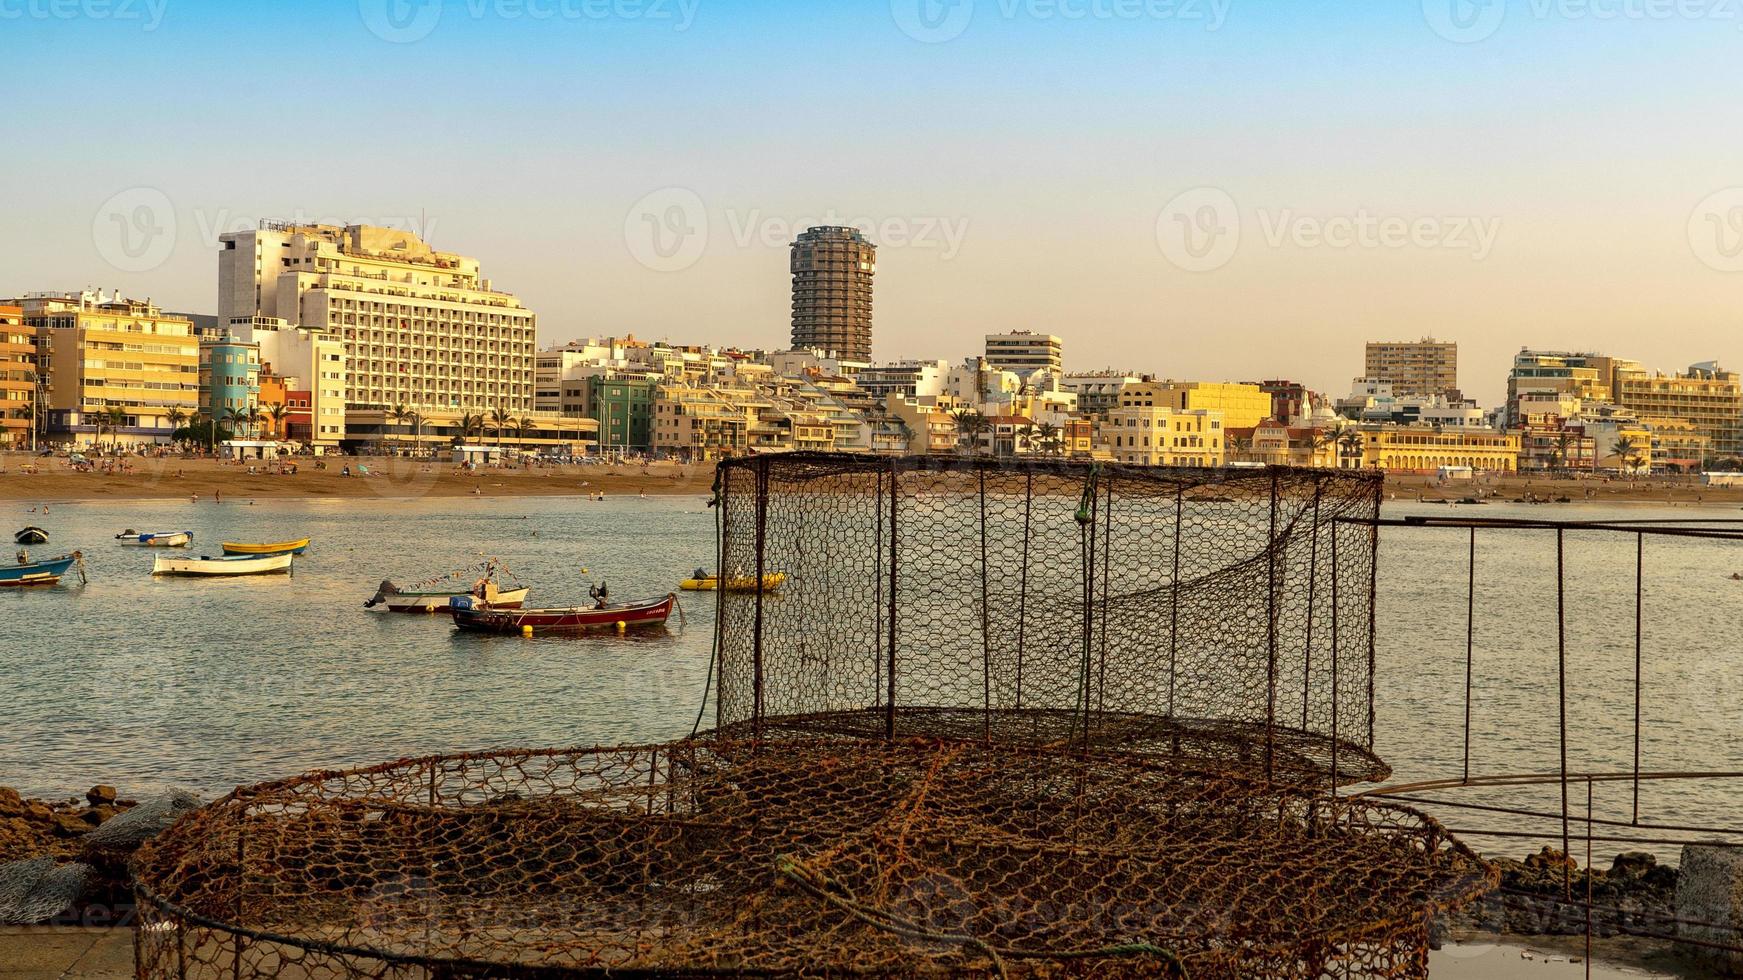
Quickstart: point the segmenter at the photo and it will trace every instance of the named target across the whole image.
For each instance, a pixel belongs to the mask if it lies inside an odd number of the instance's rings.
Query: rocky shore
[[[133,850],[199,803],[193,795],[176,790],[142,802],[119,797],[114,786],[94,785],[83,798],[49,801],[24,797],[10,788],[0,787],[0,925],[64,924],[93,925],[126,924],[132,918],[132,898],[126,867]]]
[[[1590,884],[1592,930],[1595,937],[1675,933],[1679,869],[1659,864],[1654,854],[1628,851],[1615,856],[1609,869],[1583,869],[1559,850],[1547,847],[1523,860],[1489,858],[1502,874],[1500,887],[1454,917],[1450,924],[1456,929],[1517,936],[1583,936],[1587,927],[1586,898]]]

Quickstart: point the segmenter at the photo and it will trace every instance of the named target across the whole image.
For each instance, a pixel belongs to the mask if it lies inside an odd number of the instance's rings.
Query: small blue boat
[[[0,588],[56,585],[71,567],[78,565],[83,576],[82,554],[77,553],[47,560],[31,561],[26,552],[20,552],[18,562],[10,565],[0,565]]]

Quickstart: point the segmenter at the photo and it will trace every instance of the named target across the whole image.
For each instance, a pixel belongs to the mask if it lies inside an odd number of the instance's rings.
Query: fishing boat
[[[692,576],[680,582],[680,588],[686,591],[715,591],[723,588],[728,592],[758,592],[758,581],[755,575],[741,575],[730,577],[722,584],[722,580],[717,576],[700,569]],[[761,579],[761,591],[770,592],[777,590],[785,583],[787,576],[784,572],[765,573]]]
[[[49,539],[47,532],[39,527],[29,526],[15,532],[15,543],[22,545],[37,545],[47,543]]]
[[[291,572],[294,555],[288,551],[276,554],[186,558],[156,555],[152,575],[228,577]]]
[[[52,559],[32,560],[27,552],[20,551],[17,563],[9,566],[0,566],[0,588],[23,587],[47,587],[56,585],[71,567],[77,566],[82,580],[84,573],[81,553],[77,552]]]
[[[225,555],[258,555],[303,554],[310,544],[310,539],[306,537],[302,539],[272,543],[251,543],[223,542],[222,547]]]
[[[582,633],[592,630],[623,630],[664,625],[676,605],[676,593],[655,599],[562,609],[507,610],[478,608],[469,597],[455,597],[448,608],[458,629],[469,632],[530,635],[545,633]]]
[[[116,540],[123,546],[132,547],[147,547],[178,548],[190,546],[193,539],[193,531],[151,532],[142,533],[129,529],[116,536]]]
[[[469,598],[476,607],[499,609],[520,609],[531,590],[519,582],[498,559],[493,558],[472,569],[458,571],[407,586],[398,586],[390,580],[382,582],[374,596],[365,603],[365,609],[385,605],[388,612],[403,613],[445,612],[455,598]]]

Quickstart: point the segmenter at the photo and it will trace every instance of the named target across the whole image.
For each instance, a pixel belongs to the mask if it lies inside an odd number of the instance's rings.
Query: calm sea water
[[[89,586],[0,595],[0,782],[34,794],[69,794],[103,781],[135,794],[174,784],[209,793],[306,769],[373,763],[410,755],[492,748],[664,740],[688,733],[703,697],[715,611],[710,597],[690,596],[667,632],[628,637],[536,638],[462,636],[442,617],[391,616],[361,607],[383,578],[412,581],[498,554],[535,587],[534,604],[584,603],[589,582],[604,577],[617,597],[664,594],[693,567],[712,565],[714,517],[699,497],[565,499],[59,504],[46,516],[9,504],[7,529],[38,522],[55,536],[41,554],[83,548],[92,575]],[[1743,543],[1665,539],[1647,541],[1642,755],[1646,769],[1743,770],[1743,581]],[[1458,775],[1463,752],[1466,533],[1448,530],[1387,530],[1381,557],[1377,748],[1403,780]],[[1535,532],[1484,532],[1478,537],[1472,769],[1477,774],[1551,771],[1558,765],[1554,535]],[[1581,533],[1567,537],[1570,767],[1577,771],[1626,769],[1633,754],[1634,539]],[[153,580],[150,551],[116,547],[111,536],[128,528],[196,531],[198,553],[212,553],[223,539],[317,539],[293,576],[220,581]],[[1743,782],[1648,784],[1644,817],[1665,822],[1728,823]],[[1482,517],[1743,517],[1722,509],[1493,506],[1456,511]],[[1459,796],[1516,806],[1557,806],[1559,786]],[[1611,784],[1595,791],[1599,815],[1630,816],[1630,787]],[[1448,507],[1390,506],[1389,513],[1449,514]]]

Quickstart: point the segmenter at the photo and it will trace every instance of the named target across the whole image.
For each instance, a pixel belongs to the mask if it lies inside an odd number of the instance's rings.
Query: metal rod
[[[1473,527],[1470,531],[1467,596],[1467,636],[1464,707],[1463,779],[1468,782],[1470,775],[1470,765],[1473,667],[1474,657],[1474,605],[1476,538],[1477,529]]]
[[[1320,516],[1323,487],[1320,474],[1314,475],[1314,490],[1310,540],[1310,553],[1305,631],[1301,729],[1306,732],[1309,727],[1310,694],[1312,686],[1312,657],[1320,530],[1321,526]]]
[[[1340,592],[1339,588],[1341,565],[1339,558],[1339,529],[1334,525],[1332,532],[1331,561],[1332,565],[1331,622],[1332,693],[1330,791],[1336,794],[1339,781],[1339,771],[1338,767],[1340,742],[1339,733],[1340,707]]]
[[[1274,471],[1271,476],[1267,576],[1267,708],[1265,754],[1265,773],[1268,781],[1274,774],[1278,655],[1277,568],[1278,543],[1277,534],[1279,495],[1279,474]]]
[[[1026,477],[1022,554],[1020,566],[1020,577],[1016,668],[1015,673],[1015,709],[1022,710],[1022,691],[1026,633],[1026,605],[1032,528],[1033,472],[1027,472]]]
[[[1169,643],[1168,701],[1166,716],[1172,718],[1175,713],[1176,682],[1177,668],[1179,607],[1180,603],[1181,531],[1183,520],[1184,496],[1184,486],[1177,487],[1176,498],[1176,511],[1173,533],[1172,566],[1170,585],[1170,620]]]
[[[1567,857],[1570,852],[1567,746],[1566,658],[1565,577],[1565,530],[1556,529],[1557,575],[1558,693],[1559,740],[1562,819],[1563,857]],[[1571,873],[1564,863],[1564,898],[1570,897]]]
[[[1637,535],[1634,667],[1634,715],[1632,809],[1632,822],[1639,824],[1639,775],[1641,763],[1642,648],[1643,626],[1643,567],[1644,535]]]
[[[980,569],[980,622],[983,682],[983,738],[991,739],[990,725],[992,706],[991,682],[990,621],[990,599],[988,557],[986,493],[986,469],[980,469],[977,474],[979,495],[980,539],[979,557]]]
[[[1378,524],[1370,529],[1367,551],[1370,559],[1368,589],[1366,608],[1367,620],[1367,727],[1366,738],[1368,751],[1372,752],[1375,746],[1376,716],[1377,616],[1377,576],[1379,556],[1379,528]],[[1372,509],[1377,521],[1382,509],[1384,494],[1384,480],[1376,480],[1373,489]]]
[[[890,535],[887,656],[886,738],[891,740],[895,738],[897,683],[897,602],[899,541],[898,537],[899,489],[899,460],[892,458],[890,466],[890,496],[889,513]]]
[[[764,458],[757,467],[754,571],[756,584],[753,627],[753,712],[755,733],[760,739],[765,714],[764,693],[764,590],[762,586],[764,573],[769,485],[770,459]],[[717,574],[724,576],[730,575],[730,569],[717,569]],[[728,579],[722,578],[719,583],[721,590],[725,589]]]
[[[1591,977],[1593,923],[1592,918],[1593,907],[1592,880],[1592,838],[1593,784],[1589,778],[1587,784],[1586,819],[1585,890],[1585,973],[1587,980]]]

